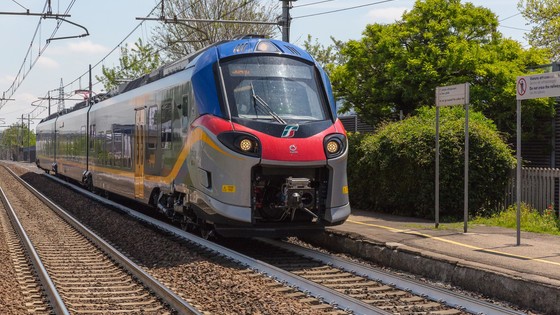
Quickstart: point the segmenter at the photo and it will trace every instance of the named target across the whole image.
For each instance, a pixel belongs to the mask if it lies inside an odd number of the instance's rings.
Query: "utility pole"
[[[21,158],[18,157],[18,160],[23,161],[24,159],[24,152],[23,148],[24,138],[24,125],[25,127],[24,118],[24,114],[22,114],[21,117],[21,126],[18,139],[18,143],[20,147],[21,154]]]
[[[63,111],[65,109],[64,96],[64,88],[63,81],[62,77],[60,81],[59,96],[58,111],[59,113]]]
[[[30,145],[30,114],[27,114],[27,146],[28,158],[30,164],[31,162],[31,154]]]
[[[289,38],[291,18],[289,11],[292,8],[291,3],[298,0],[279,0],[283,3],[282,6],[282,15],[278,17],[276,22],[258,21],[249,21],[227,20],[196,19],[178,19],[176,16],[172,18],[166,18],[164,15],[164,1],[162,1],[161,13],[161,17],[154,17],[150,18],[142,17],[137,17],[136,20],[147,21],[159,21],[165,23],[169,23],[182,24],[190,22],[220,23],[247,24],[272,25],[276,25],[282,27],[282,40],[288,42],[289,42]]]
[[[50,91],[48,91],[48,116],[46,117],[50,117],[51,113],[51,100]]]
[[[290,42],[290,31],[291,17],[289,12],[292,6],[291,7],[291,2],[294,2],[298,0],[279,0],[282,1],[282,14],[281,19],[279,23],[282,28],[282,40],[286,42]]]

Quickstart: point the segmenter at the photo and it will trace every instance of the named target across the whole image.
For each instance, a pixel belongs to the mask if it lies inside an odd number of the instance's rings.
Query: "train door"
[[[135,134],[134,138],[135,143],[134,148],[135,152],[134,159],[135,168],[134,179],[134,189],[135,197],[140,199],[144,198],[144,172],[145,150],[145,128],[146,124],[145,113],[145,108],[137,108],[135,114]]]

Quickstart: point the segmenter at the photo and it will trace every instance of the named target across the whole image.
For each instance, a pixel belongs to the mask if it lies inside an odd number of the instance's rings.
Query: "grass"
[[[560,235],[560,220],[557,218],[552,209],[547,209],[541,213],[525,204],[521,205],[521,230],[529,232],[556,235]],[[494,226],[516,229],[517,211],[515,205],[509,207],[505,210],[489,217],[476,217],[469,220],[468,225],[473,226],[477,225]],[[464,223],[454,218],[445,217],[440,221],[441,223],[437,229],[441,230],[459,230],[463,229]],[[409,224],[405,227],[413,229],[436,229],[433,225],[431,226],[423,224]]]
[[[521,226],[521,230],[531,232],[556,235],[560,235],[560,221],[554,213],[554,210],[548,209],[542,212],[542,214],[538,211],[522,203],[521,210],[521,216],[520,220]],[[469,224],[477,224],[491,226],[497,226],[509,228],[516,228],[517,212],[516,206],[510,206],[505,210],[490,217],[477,217],[469,221]]]

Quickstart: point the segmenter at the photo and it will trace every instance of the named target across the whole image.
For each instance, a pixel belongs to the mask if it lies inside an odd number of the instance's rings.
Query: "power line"
[[[520,11],[519,13],[509,16],[498,21],[499,22],[501,22],[517,16],[522,14]]]
[[[346,8],[329,11],[319,13],[304,15],[291,18],[294,19],[304,18],[322,15],[340,12],[355,9],[374,5],[391,2],[396,1],[394,0],[383,0],[385,1],[380,1],[372,3],[361,5]]]
[[[14,0],[11,1],[15,3],[16,3],[16,4],[28,12],[29,12],[29,9],[28,9],[16,1]]]
[[[323,3],[327,2],[331,2],[336,0],[322,0],[324,1],[319,1],[311,3],[299,5],[293,6],[293,8],[298,8],[303,7],[310,6]]]
[[[40,31],[42,23],[42,19],[39,20],[30,44],[21,66],[17,74],[9,88],[4,92],[4,96],[7,92],[9,98],[14,95],[17,90],[38,61],[49,45],[51,40],[58,38],[54,38],[63,21],[69,22],[60,17],[69,15],[67,15],[77,0],[72,0],[65,11],[64,15],[57,14],[53,15],[50,11],[50,0],[47,0],[43,8],[41,16],[45,19],[48,18],[54,18],[58,20],[57,25],[53,31],[52,35],[50,36],[45,45],[41,47],[41,43],[39,41],[39,51],[35,59],[32,60],[32,53],[33,45],[38,34],[40,35]],[[7,100],[0,100],[0,110],[6,104]],[[29,69],[24,70],[29,58]],[[28,11],[26,15],[31,15]],[[45,13],[46,9],[50,12]],[[77,24],[70,22],[71,24],[77,25]]]
[[[144,22],[143,20],[123,39],[110,51],[99,61],[92,67],[92,69],[98,67],[102,63],[116,50],[131,36],[135,33],[137,29],[141,27]],[[46,99],[54,99],[49,96],[50,92],[57,91],[61,90],[58,88],[48,91],[43,98],[40,98],[39,106],[38,106],[31,111],[30,114],[36,112],[35,118],[47,111],[47,106],[41,106]],[[85,76],[89,74],[89,68],[88,71],[81,75],[79,77],[67,84],[62,87],[64,89],[72,85],[81,79]],[[152,15],[154,11],[159,7],[159,2],[150,12],[147,16]],[[100,84],[102,82],[98,81],[93,84],[93,86]],[[37,108],[41,108],[43,110],[37,110]]]
[[[7,91],[9,95],[8,98],[9,98],[13,95],[21,83],[21,81],[16,87],[16,85],[21,74],[27,62],[27,60],[30,55],[32,51],[33,44],[37,35],[38,31],[39,31],[42,20],[40,19],[38,23],[33,36],[29,47],[24,58],[22,65],[21,65],[19,70],[10,87],[3,93],[5,95]],[[6,100],[2,100],[1,102],[0,100],[0,110],[6,104]],[[47,7],[47,2],[46,2],[43,8],[42,12],[44,13]],[[24,74],[22,79],[21,80],[25,79],[26,74]]]
[[[102,59],[92,66],[92,70],[93,69],[97,67],[102,63],[116,50],[131,36],[135,33],[137,29],[141,27],[144,22],[145,21],[141,21],[132,31],[128,33],[125,38],[118,43],[114,48],[105,55]],[[64,86],[65,89],[75,83],[83,77],[89,74],[89,70],[88,70],[77,78]],[[152,15],[155,10],[159,7],[159,2],[150,12],[147,16],[148,16]]]
[[[510,29],[523,31],[528,32],[532,30],[520,28],[514,27],[509,26],[499,25],[499,27],[506,28]]]

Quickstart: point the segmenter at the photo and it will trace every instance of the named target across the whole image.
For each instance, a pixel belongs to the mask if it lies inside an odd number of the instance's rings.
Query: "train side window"
[[[96,155],[98,164],[105,165],[106,161],[104,153],[104,148],[105,144],[104,142],[105,138],[104,131],[100,131],[97,136],[99,138],[96,140],[95,151]]]
[[[113,148],[112,150],[115,161],[115,166],[120,166],[118,167],[124,166],[123,159],[123,152],[124,148],[123,139],[123,134],[119,131],[121,130],[114,130],[113,133],[113,137],[114,139],[113,144]]]
[[[185,129],[188,128],[189,121],[193,119],[195,114],[194,97],[192,86],[192,82],[187,82],[186,89],[186,94],[183,95],[182,100],[183,104],[182,105],[182,126],[183,130],[187,130]]]
[[[94,149],[94,143],[96,135],[96,126],[97,125],[93,124],[91,125],[90,126],[90,132],[89,143],[89,147],[90,149]]]
[[[132,144],[131,135],[128,133],[123,135],[123,155],[124,153],[123,159],[124,167],[131,168],[132,168]]]
[[[114,162],[113,164],[114,158],[112,153],[113,143],[113,137],[112,130],[107,130],[105,134],[106,134],[105,140],[106,140],[105,144],[106,160],[106,165],[113,166]]]
[[[184,94],[182,97],[181,114],[181,127],[184,132],[185,132],[188,126],[188,120],[189,102],[189,98],[188,94]]]
[[[189,111],[189,101],[190,95],[189,97],[190,92],[190,90],[188,94],[184,94],[182,98],[182,102],[181,109],[183,118],[184,117],[188,117]]]
[[[172,141],[172,111],[173,109],[171,101],[166,101],[162,103],[161,110],[161,147],[164,149],[170,149]]]
[[[86,126],[84,125],[85,126],[81,126],[80,134],[79,149],[79,153],[80,158],[85,158],[87,145],[86,140]]]
[[[157,105],[154,105],[149,107],[148,112],[148,129],[147,148],[151,150],[152,150],[156,149],[157,145],[157,140],[158,114],[158,110]]]

